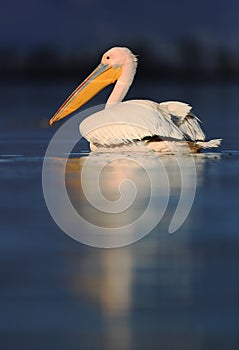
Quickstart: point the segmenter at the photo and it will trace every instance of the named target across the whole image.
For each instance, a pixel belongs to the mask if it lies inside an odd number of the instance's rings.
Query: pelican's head
[[[128,48],[124,47],[114,47],[109,50],[103,54],[101,61],[101,64],[106,65],[117,68],[118,67],[128,66],[128,65],[132,67],[132,69],[136,70],[137,64],[137,59],[136,57]]]
[[[95,70],[78,86],[66,100],[51,119],[49,120],[50,125],[59,120],[67,116],[81,107],[105,87],[117,81],[118,80],[121,84],[126,86],[125,95],[133,80],[136,71],[137,63],[137,59],[129,49],[124,47],[114,47],[103,54],[101,62]]]

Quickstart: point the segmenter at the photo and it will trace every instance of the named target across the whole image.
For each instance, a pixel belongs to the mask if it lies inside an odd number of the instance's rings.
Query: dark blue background
[[[239,346],[239,292],[238,273],[239,265],[238,214],[239,142],[238,133],[239,61],[238,57],[239,1],[137,1],[120,2],[88,0],[16,1],[2,2],[0,14],[0,68],[2,79],[0,86],[0,328],[0,348],[6,350],[54,350],[97,349],[112,350],[156,349],[173,350],[237,350]],[[131,46],[139,56],[139,71],[127,98],[148,98],[156,101],[179,100],[193,104],[194,111],[203,121],[203,127],[209,138],[224,138],[220,152],[197,158],[198,182],[196,197],[190,215],[177,233],[171,237],[167,232],[169,220],[167,216],[153,232],[137,243],[127,247],[111,250],[88,247],[74,241],[62,232],[51,218],[44,201],[41,183],[42,163],[47,146],[58,125],[50,129],[48,120],[71,91],[99,62],[101,54],[108,48],[117,45]],[[90,105],[105,103],[110,88],[91,100]],[[79,144],[78,155],[88,148],[87,142]]]

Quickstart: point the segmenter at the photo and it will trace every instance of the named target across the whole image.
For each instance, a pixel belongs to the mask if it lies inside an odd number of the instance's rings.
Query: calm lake
[[[191,210],[175,233],[169,233],[169,227],[176,209],[182,187],[180,167],[177,159],[172,156],[159,157],[142,155],[130,157],[111,162],[102,175],[100,181],[104,198],[113,203],[120,198],[119,185],[125,178],[130,179],[129,187],[122,188],[123,195],[132,190],[132,182],[136,187],[135,203],[125,212],[115,213],[96,210],[88,202],[79,177],[84,164],[89,160],[85,188],[91,198],[99,200],[95,193],[95,175],[99,169],[110,158],[105,156],[89,157],[89,146],[83,139],[77,144],[64,167],[68,154],[59,153],[47,159],[49,174],[47,188],[56,201],[56,211],[64,222],[71,221],[60,200],[58,182],[64,179],[70,200],[76,212],[96,226],[112,229],[135,222],[146,209],[151,195],[153,199],[148,215],[139,227],[129,232],[136,243],[114,249],[98,248],[80,243],[63,232],[50,215],[44,199],[42,185],[42,169],[45,153],[51,139],[60,126],[48,127],[47,122],[65,98],[76,86],[75,82],[60,82],[54,83],[1,83],[0,142],[1,233],[0,240],[0,332],[1,348],[10,350],[23,349],[55,349],[59,350],[116,349],[182,349],[186,350],[225,349],[235,350],[239,348],[239,231],[238,226],[239,204],[239,140],[238,136],[239,124],[238,108],[239,84],[230,84],[148,83],[144,84],[136,82],[127,98],[145,98],[157,101],[180,100],[193,105],[195,114],[202,119],[207,138],[223,138],[222,148],[188,158],[184,156],[178,161],[184,166],[187,192],[192,194],[194,189],[194,176],[192,160],[197,173],[194,199]],[[137,234],[155,219],[156,224],[148,234],[139,240]],[[109,90],[105,89],[88,106],[104,103]],[[150,193],[150,179],[145,168],[156,180],[155,191]],[[165,192],[164,179],[166,170],[170,191]],[[161,207],[164,200],[167,207],[164,213]],[[107,202],[113,211],[115,206]]]

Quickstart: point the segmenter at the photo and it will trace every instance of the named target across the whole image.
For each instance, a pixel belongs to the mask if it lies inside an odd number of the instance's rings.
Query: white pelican
[[[205,142],[205,135],[199,124],[199,120],[191,111],[191,106],[183,102],[173,101],[157,103],[149,100],[131,100],[120,103],[126,95],[133,81],[136,72],[137,64],[137,58],[128,48],[122,47],[114,47],[107,51],[102,57],[101,62],[97,68],[76,88],[50,120],[50,125],[75,111],[87,102],[106,86],[116,82],[113,90],[108,99],[104,110],[93,114],[84,120],[80,125],[80,129],[81,133],[90,143],[91,150],[106,150],[122,148],[134,150],[138,148],[148,149],[160,152],[175,152],[186,149],[191,152],[197,152],[203,148],[219,147],[222,139],[216,139]]]

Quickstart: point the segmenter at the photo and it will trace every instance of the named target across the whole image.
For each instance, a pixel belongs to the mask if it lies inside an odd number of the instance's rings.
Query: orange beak
[[[86,103],[105,87],[113,83],[118,79],[121,74],[122,69],[119,65],[114,67],[101,63],[70,95],[50,120],[49,123],[51,125],[55,122],[60,120],[72,113],[78,109]]]

